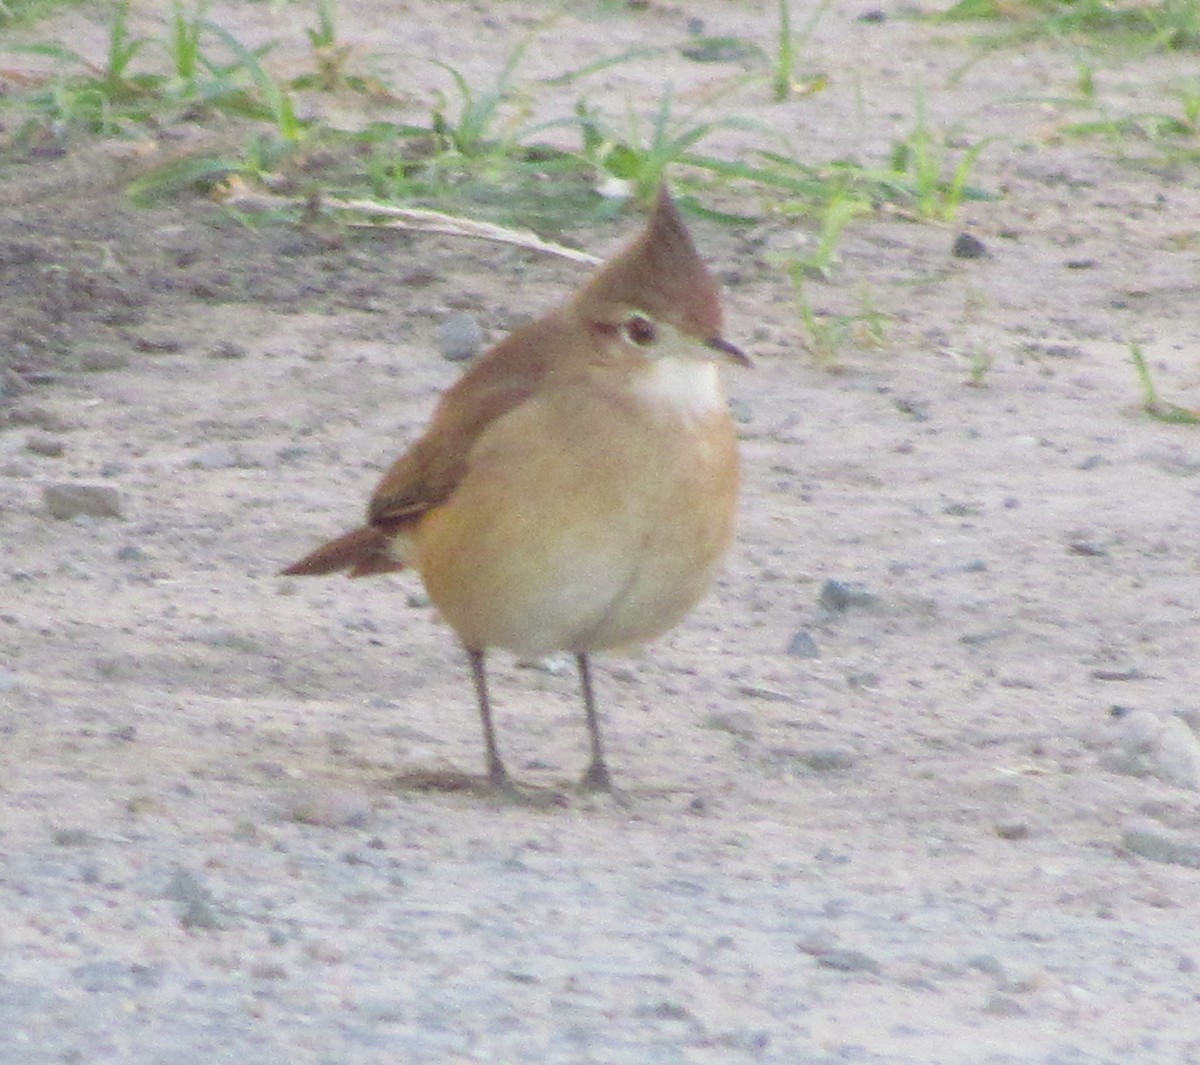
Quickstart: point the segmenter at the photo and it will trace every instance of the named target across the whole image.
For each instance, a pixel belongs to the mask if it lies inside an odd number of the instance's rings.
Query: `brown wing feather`
[[[368,508],[368,525],[333,539],[281,572],[285,575],[322,575],[346,570],[350,578],[397,571],[405,567],[391,550],[397,536],[430,509],[448,500],[465,473],[470,452],[481,434],[497,419],[524,403],[539,387],[552,360],[557,367],[578,349],[578,334],[560,311],[519,329],[495,346],[443,394],[427,431],[389,469],[374,492]]]
[[[367,512],[370,524],[395,531],[448,499],[466,471],[468,456],[481,434],[496,420],[525,402],[539,387],[552,360],[558,363],[568,347],[570,333],[561,315],[553,314],[519,329],[500,342],[445,392],[424,435],[392,465],[374,492]]]

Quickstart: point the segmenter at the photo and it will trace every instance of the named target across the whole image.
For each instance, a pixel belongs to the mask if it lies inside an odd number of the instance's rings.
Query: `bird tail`
[[[392,546],[394,535],[374,526],[364,526],[330,541],[281,571],[281,575],[323,575],[347,570],[347,576],[354,578],[402,570],[406,565],[393,553]]]

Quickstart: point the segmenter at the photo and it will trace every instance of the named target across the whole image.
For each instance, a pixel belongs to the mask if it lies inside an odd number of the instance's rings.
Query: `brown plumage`
[[[298,576],[344,571],[354,578],[414,566],[432,599],[470,653],[484,731],[491,784],[511,787],[494,741],[483,656],[493,646],[526,654],[573,651],[579,664],[592,749],[585,786],[609,788],[587,663],[590,652],[643,643],[672,627],[703,595],[732,535],[738,476],[735,436],[713,359],[748,360],[722,337],[719,294],[665,188],[644,231],[561,306],[499,342],[442,395],[426,432],[389,469],[369,501],[368,524],[326,544],[282,572]]]

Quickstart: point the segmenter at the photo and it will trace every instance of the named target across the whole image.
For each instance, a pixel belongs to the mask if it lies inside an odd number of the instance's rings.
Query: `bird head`
[[[664,184],[646,227],[630,244],[603,267],[579,290],[573,302],[581,318],[610,342],[652,358],[662,353],[678,354],[685,350],[693,357],[720,357],[748,366],[751,362],[738,348],[722,337],[723,319],[718,286],[696,251],[690,233]]]

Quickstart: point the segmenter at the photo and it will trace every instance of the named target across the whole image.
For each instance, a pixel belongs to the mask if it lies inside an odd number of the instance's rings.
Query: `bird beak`
[[[720,353],[731,361],[748,368],[754,366],[747,355],[730,342],[719,336],[714,336],[705,340],[704,345],[711,350]]]

